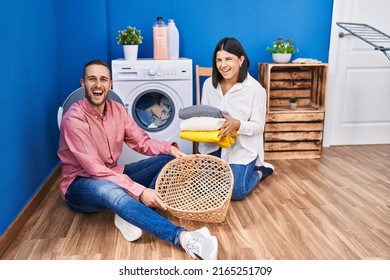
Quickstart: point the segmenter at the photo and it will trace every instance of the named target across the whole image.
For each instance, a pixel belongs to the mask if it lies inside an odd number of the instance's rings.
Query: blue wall
[[[51,0],[40,0],[38,1],[1,1],[0,33],[1,37],[0,42],[0,94],[1,98],[0,107],[0,113],[1,117],[0,126],[1,135],[0,140],[1,153],[0,162],[0,235],[4,232],[26,205],[48,175],[52,172],[58,161],[55,151],[58,145],[58,129],[56,125],[56,107],[59,102],[58,47],[55,12],[55,2]]]
[[[69,0],[65,1],[45,0],[18,0],[12,1],[0,0],[2,15],[0,19],[0,56],[1,60],[0,77],[0,92],[2,99],[0,103],[0,112],[2,117],[0,145],[3,149],[3,155],[0,160],[0,235],[2,235],[57,165],[58,130],[56,120],[57,109],[71,92],[78,87],[83,65],[86,61],[97,58],[109,62],[113,59],[123,57],[122,47],[116,43],[117,31],[131,25],[141,29],[144,41],[139,48],[139,57],[148,58],[153,55],[152,34],[152,26],[157,16],[162,16],[167,23],[169,18],[174,18],[180,33],[180,56],[192,58],[193,63],[211,67],[211,57],[215,45],[222,37],[229,36],[238,38],[246,50],[251,62],[250,73],[257,78],[257,63],[263,61],[271,61],[271,56],[265,49],[280,35],[284,37],[292,37],[300,52],[293,57],[311,57],[327,62],[331,28],[332,0],[242,0],[221,0],[217,1],[203,0],[172,0],[168,3],[160,0],[139,1],[117,0]]]

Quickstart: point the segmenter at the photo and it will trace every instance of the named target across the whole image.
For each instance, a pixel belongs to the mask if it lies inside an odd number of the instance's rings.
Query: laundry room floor
[[[178,224],[192,230],[206,225],[219,241],[219,259],[232,260],[286,260],[390,259],[390,161],[390,145],[373,145],[371,146],[339,146],[324,149],[321,159],[305,160],[279,160],[271,162],[275,165],[276,172],[259,185],[250,196],[242,201],[232,201],[225,222],[218,224],[206,224],[178,219],[166,212],[161,214]],[[57,180],[38,208],[1,258],[5,260],[20,260],[83,259],[176,260],[191,259],[183,250],[159,239],[145,231],[137,242],[126,242],[114,225],[114,214],[108,210],[93,214],[82,214],[71,211],[59,197]]]

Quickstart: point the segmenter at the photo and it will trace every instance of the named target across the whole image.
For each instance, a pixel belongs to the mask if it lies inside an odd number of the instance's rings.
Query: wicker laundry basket
[[[194,154],[175,159],[168,163],[162,170],[157,178],[156,189],[162,196],[164,202],[167,206],[170,213],[179,218],[211,223],[220,223],[224,221],[229,207],[233,188],[233,173],[228,163],[217,157],[208,155]]]

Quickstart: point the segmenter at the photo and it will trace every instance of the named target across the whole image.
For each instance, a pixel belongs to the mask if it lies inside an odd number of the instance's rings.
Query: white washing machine
[[[186,140],[179,138],[180,128],[180,120],[178,116],[179,109],[193,105],[193,89],[192,66],[192,59],[182,58],[178,60],[165,60],[141,59],[134,61],[119,59],[112,61],[113,90],[122,100],[129,113],[139,126],[148,133],[151,138],[163,141],[172,141],[177,142],[181,150],[188,154],[193,154],[193,145],[191,141]],[[129,163],[141,160],[148,157],[136,152],[124,145],[123,151],[118,163]]]

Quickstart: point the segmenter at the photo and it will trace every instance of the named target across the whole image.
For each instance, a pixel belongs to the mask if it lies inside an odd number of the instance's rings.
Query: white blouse
[[[241,124],[236,137],[236,142],[229,148],[222,148],[221,157],[230,164],[247,164],[256,159],[256,166],[262,166],[264,162],[264,148],[263,135],[265,122],[266,108],[266,92],[259,82],[248,73],[248,75],[244,82],[235,84],[224,96],[220,84],[215,89],[212,84],[212,77],[206,79],[203,86],[201,104],[213,106],[223,111],[228,112],[231,117],[240,120]],[[205,143],[203,142],[199,144],[199,151],[204,154],[210,153],[220,148],[218,145],[211,143]]]

